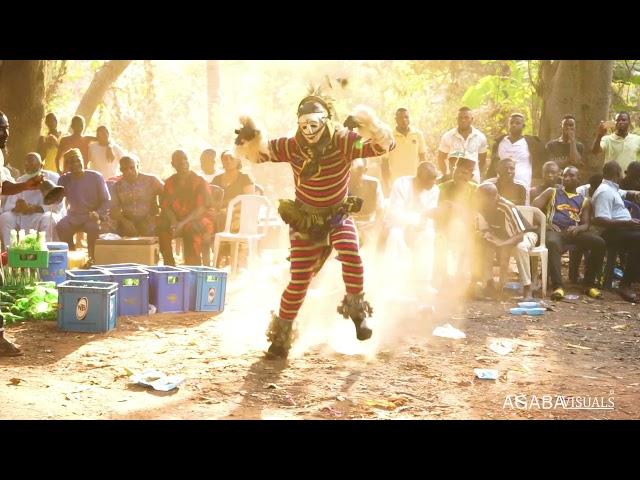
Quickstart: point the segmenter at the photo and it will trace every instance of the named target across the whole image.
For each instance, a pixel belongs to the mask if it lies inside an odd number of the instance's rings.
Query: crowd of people
[[[631,285],[639,280],[640,256],[640,209],[637,204],[640,187],[640,136],[631,132],[630,114],[620,111],[613,122],[600,122],[591,151],[593,155],[604,153],[603,173],[584,178],[582,172],[588,172],[585,146],[576,139],[576,118],[572,115],[564,115],[559,126],[560,135],[544,145],[538,137],[524,134],[525,116],[517,112],[508,118],[507,133],[496,138],[490,147],[485,135],[473,125],[472,110],[463,106],[457,113],[457,126],[442,134],[434,163],[427,160],[424,139],[420,131],[410,126],[409,112],[403,107],[396,112],[396,127],[393,132],[397,147],[382,158],[379,179],[368,175],[366,161],[353,163],[349,191],[364,198],[363,215],[355,217],[363,243],[376,244],[378,251],[395,260],[403,253],[415,259],[421,250],[434,253],[428,263],[416,262],[416,266],[436,289],[465,287],[465,292],[474,297],[499,297],[509,276],[509,260],[514,257],[524,296],[530,298],[542,283],[532,275],[530,256],[541,244],[541,229],[545,230],[551,298],[559,300],[565,297],[565,284],[561,272],[561,256],[570,252],[569,282],[582,285],[585,294],[593,298],[602,298],[601,284],[611,285],[611,271],[618,263],[624,272],[618,291],[624,299],[634,303],[638,298]],[[544,226],[534,219],[530,209],[521,207],[536,207],[545,215]],[[579,278],[579,267],[584,257],[584,276]],[[498,280],[493,275],[494,265],[500,268]],[[389,192],[387,201],[382,191]]]
[[[355,255],[348,245],[355,242],[391,256],[404,255],[421,259],[413,264],[426,288],[464,287],[470,294],[497,297],[508,279],[510,258],[514,257],[524,297],[531,297],[539,285],[531,270],[530,253],[540,245],[541,231],[545,231],[552,299],[561,299],[566,295],[561,270],[561,255],[570,251],[569,281],[582,283],[586,296],[602,298],[601,287],[608,270],[602,264],[613,265],[619,260],[624,272],[618,291],[623,298],[633,303],[639,298],[632,288],[640,273],[640,162],[640,136],[631,133],[631,117],[626,111],[616,114],[614,123],[600,122],[590,153],[604,156],[603,172],[581,183],[581,171],[585,171],[585,146],[576,139],[576,118],[566,114],[559,127],[560,136],[544,144],[538,137],[524,134],[526,116],[514,112],[508,119],[507,132],[490,143],[479,128],[475,128],[472,109],[461,107],[457,115],[457,126],[443,133],[433,158],[429,158],[423,134],[411,125],[410,112],[404,107],[395,112],[395,127],[385,147],[362,147],[355,137],[337,136],[336,150],[349,159],[351,171],[340,176],[349,187],[337,193],[362,198],[362,206],[352,214],[356,234],[349,223],[335,235],[350,239],[338,252],[345,258]],[[175,174],[165,180],[141,171],[141,160],[118,145],[105,125],[98,126],[94,136],[85,135],[85,122],[81,116],[73,116],[68,136],[62,136],[55,113],[45,116],[46,134],[39,138],[36,150],[25,155],[23,175],[0,158],[0,182],[3,196],[0,217],[0,238],[3,250],[9,245],[12,229],[45,231],[48,241],[62,240],[73,249],[86,237],[89,264],[93,262],[98,235],[111,232],[123,237],[158,236],[164,265],[175,265],[173,239],[183,238],[185,264],[208,265],[212,236],[224,228],[229,202],[242,194],[263,194],[263,189],[242,171],[242,159],[237,150],[222,150],[219,156],[223,171],[216,170],[217,151],[211,147],[201,153],[199,171],[194,170],[186,152],[177,149],[170,157]],[[261,160],[290,161],[296,181],[296,197],[315,198],[319,190],[330,188],[334,178],[311,160],[298,165],[290,150],[298,145],[275,142]],[[318,125],[327,118],[324,106],[318,110],[301,105],[299,138],[286,140],[315,145]],[[36,176],[65,187],[65,202],[45,206],[42,193],[33,187]],[[292,321],[300,302],[285,292],[280,317]],[[0,148],[5,146],[9,133],[9,119],[0,111]],[[361,267],[357,266],[357,283],[347,284],[348,295],[361,295]],[[538,207],[545,215],[544,225],[539,225],[524,206]],[[378,154],[380,168],[378,176],[367,175],[371,161]],[[300,256],[292,240],[292,274]],[[585,265],[583,279],[578,274],[583,257]],[[494,277],[494,265],[500,267],[497,281]],[[354,129],[345,122],[345,131]]]
[[[177,150],[171,155],[171,164],[176,173],[164,181],[154,175],[141,172],[141,161],[133,154],[125,152],[111,136],[109,129],[103,125],[96,128],[95,136],[85,135],[85,120],[80,116],[72,117],[69,135],[63,136],[59,129],[56,114],[50,113],[45,116],[46,134],[39,138],[36,151],[28,153],[24,161],[24,174],[16,178],[19,183],[39,175],[65,188],[65,202],[46,206],[41,191],[25,191],[15,195],[4,195],[0,215],[0,235],[3,251],[9,246],[11,231],[18,229],[44,231],[48,241],[61,240],[75,250],[77,241],[86,243],[89,259],[87,267],[93,263],[96,240],[100,234],[113,233],[123,237],[158,237],[165,265],[176,265],[171,243],[174,238],[183,238],[185,264],[208,265],[212,234],[224,228],[227,204],[238,195],[263,192],[241,169],[241,161],[228,149],[220,155],[221,170],[216,169],[217,151],[212,148],[205,149],[200,156],[200,171],[195,172],[185,151]],[[8,165],[2,167],[3,180],[12,180],[16,170]],[[9,130],[9,119],[2,113],[0,127],[6,140]]]
[[[429,161],[423,134],[411,125],[409,110],[400,107],[395,113],[394,148],[381,157],[379,176],[368,175],[367,159],[356,159],[352,164],[348,193],[364,199],[362,210],[354,215],[361,245],[376,244],[377,250],[391,256],[419,254],[423,251],[436,251],[422,268],[430,286],[443,287],[449,280],[474,285],[482,280],[487,293],[498,294],[508,275],[509,258],[514,256],[525,296],[533,294],[528,252],[539,244],[539,229],[516,206],[536,206],[546,215],[546,246],[549,251],[549,275],[553,299],[565,296],[560,257],[570,250],[569,280],[577,284],[580,261],[585,261],[583,282],[588,296],[599,297],[605,257],[618,256],[625,268],[619,291],[624,298],[633,301],[637,298],[631,287],[640,267],[634,240],[640,233],[640,209],[635,202],[640,188],[640,136],[631,133],[631,120],[628,112],[618,112],[613,125],[601,121],[590,152],[604,154],[604,170],[580,186],[585,146],[576,139],[576,118],[567,114],[561,121],[560,136],[544,144],[536,136],[524,135],[525,116],[516,112],[508,118],[508,130],[490,145],[482,131],[473,125],[473,112],[465,106],[458,110],[457,126],[442,134],[434,161]],[[37,151],[26,154],[23,176],[3,161],[2,179],[22,183],[37,175],[66,188],[66,201],[45,206],[41,192],[29,190],[3,197],[0,215],[0,238],[4,250],[9,244],[12,229],[46,231],[47,241],[62,240],[72,247],[85,233],[90,265],[98,236],[109,231],[124,237],[158,236],[164,264],[175,265],[171,240],[181,236],[184,241],[184,261],[190,264],[208,264],[212,235],[224,228],[228,203],[239,195],[263,192],[242,169],[242,160],[231,150],[223,150],[219,157],[223,170],[216,169],[217,151],[209,147],[200,154],[200,171],[193,171],[186,153],[177,149],[170,158],[176,173],[165,181],[141,171],[140,160],[118,145],[105,125],[98,126],[94,136],[86,135],[83,117],[72,117],[69,136],[62,136],[55,113],[45,116],[46,134],[39,137]],[[9,119],[2,113],[0,123],[6,143]],[[501,268],[498,283],[490,274],[495,263]]]
[[[580,185],[586,147],[576,139],[576,118],[567,114],[561,121],[560,136],[544,144],[536,136],[524,135],[525,116],[516,112],[509,117],[507,133],[496,138],[491,147],[484,133],[473,125],[473,111],[464,106],[458,110],[457,126],[442,134],[433,163],[429,161],[423,134],[411,125],[409,110],[400,107],[395,113],[394,148],[381,157],[379,176],[367,175],[367,159],[356,159],[352,164],[348,193],[364,200],[362,211],[354,215],[362,245],[376,243],[378,251],[409,253],[421,249],[442,252],[423,267],[434,286],[443,286],[447,278],[466,274],[470,281],[484,280],[486,289],[499,291],[505,281],[509,256],[514,256],[526,297],[532,294],[528,251],[537,246],[539,226],[531,225],[522,212],[509,206],[536,206],[547,215],[546,244],[549,251],[549,273],[554,299],[565,296],[559,258],[569,249],[571,256],[570,281],[577,282],[579,261],[585,259],[584,281],[588,295],[598,297],[605,255],[622,255],[626,268],[619,293],[631,301],[636,298],[630,287],[635,279],[637,253],[633,244],[640,210],[634,202],[640,187],[640,136],[631,133],[630,115],[626,112],[617,113],[614,125],[601,121],[591,149],[593,154],[604,153],[604,171]],[[0,219],[0,241],[6,250],[13,229],[46,231],[47,241],[62,240],[74,248],[78,232],[85,234],[90,264],[94,254],[96,240],[101,233],[112,232],[124,237],[158,236],[164,264],[175,265],[171,240],[181,236],[184,240],[184,261],[189,264],[208,264],[211,236],[224,228],[228,203],[239,195],[263,192],[242,169],[242,160],[231,150],[223,150],[219,156],[223,171],[216,169],[217,151],[211,147],[201,152],[199,172],[192,169],[186,152],[177,149],[170,158],[176,173],[165,181],[141,171],[140,160],[118,145],[105,125],[98,126],[94,136],[86,135],[84,118],[73,116],[69,135],[63,137],[54,112],[45,116],[46,134],[39,138],[36,151],[28,153],[24,161],[24,174],[16,177],[18,184],[40,174],[50,181],[65,187],[67,199],[62,204],[44,205],[40,191],[27,191],[3,197]],[[487,277],[497,258],[502,274],[498,283]],[[2,167],[3,180],[13,180],[16,170],[8,165]],[[2,126],[6,143],[9,119],[2,113]],[[452,268],[446,258],[452,256],[456,259]],[[615,130],[607,135],[607,126]]]

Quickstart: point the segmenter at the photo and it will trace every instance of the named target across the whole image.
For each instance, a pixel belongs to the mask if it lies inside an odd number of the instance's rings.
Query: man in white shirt
[[[88,164],[89,169],[96,171],[102,174],[106,180],[119,175],[119,161],[121,157],[125,155],[122,149],[114,142],[110,140],[110,133],[106,126],[99,126],[96,131],[97,141],[90,143],[88,149]]]
[[[498,137],[492,149],[491,164],[486,176],[490,178],[497,176],[497,166],[500,160],[507,158],[513,159],[516,166],[515,175],[515,179],[521,181],[526,186],[527,190],[531,189],[533,178],[541,179],[542,167],[546,160],[546,152],[542,143],[537,136],[523,135],[525,124],[524,115],[519,113],[514,113],[509,118],[509,134]]]
[[[437,177],[436,168],[432,163],[425,161],[419,164],[415,175],[400,177],[394,182],[390,197],[385,220],[389,229],[389,235],[387,240],[386,257],[396,265],[400,265],[402,260],[410,261],[418,280],[429,283],[432,277],[435,234],[433,218],[437,211],[440,189],[434,184]]]
[[[66,214],[63,202],[51,205],[44,205],[43,194],[38,190],[27,190],[8,197],[0,215],[0,236],[5,249],[9,246],[11,231],[18,229],[42,231],[46,233],[47,241],[53,241],[55,236],[55,225]],[[25,159],[25,174],[18,178],[18,183],[22,183],[33,177],[41,175],[56,185],[59,178],[58,174],[50,171],[42,170],[42,161],[40,155],[35,152],[30,152]]]
[[[603,170],[603,181],[595,191],[592,198],[593,210],[593,225],[600,229],[601,234],[608,246],[613,246],[620,251],[628,251],[629,254],[623,278],[620,283],[619,294],[626,300],[634,303],[638,302],[638,296],[631,288],[633,282],[640,280],[640,220],[633,219],[629,211],[625,206],[618,185],[622,176],[622,169],[617,162],[612,161],[605,163]],[[630,192],[626,192],[628,197]]]
[[[447,131],[442,135],[438,150],[438,166],[443,175],[450,176],[453,169],[453,165],[447,165],[447,160],[449,153],[456,151],[464,152],[465,157],[475,161],[473,181],[480,184],[481,174],[485,171],[488,146],[486,136],[479,130],[472,126],[473,118],[471,109],[467,107],[462,107],[458,110],[457,121],[457,127]]]
[[[0,169],[0,194],[9,195],[14,195],[26,190],[37,189],[42,181],[42,176],[34,176],[24,183],[17,184],[9,181],[2,169]],[[4,318],[0,313],[0,357],[6,356],[9,357],[22,355],[22,352],[14,345],[4,337]],[[9,135],[9,122],[7,117],[4,113],[0,111],[0,160],[3,165],[4,161],[2,151],[6,146]]]
[[[426,147],[423,134],[418,130],[410,126],[410,120],[409,113],[406,108],[399,108],[396,112],[395,118],[396,124],[393,134],[395,141],[395,149],[391,150],[383,160],[381,168],[383,181],[386,189],[398,178],[402,176],[410,176],[414,175],[419,162],[426,161]]]

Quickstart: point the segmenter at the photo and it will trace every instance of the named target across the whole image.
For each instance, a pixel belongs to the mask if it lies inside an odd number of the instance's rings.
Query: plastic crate
[[[184,266],[183,268],[189,271],[188,293],[189,303],[189,310],[194,311],[208,311],[219,312],[224,310],[224,306],[226,293],[227,272],[216,268],[204,266]]]
[[[95,265],[94,267],[96,268],[103,269],[107,270],[115,268],[143,268],[146,266],[145,265],[134,263],[117,263],[115,264]]]
[[[117,267],[104,270],[110,274],[110,281],[118,284],[118,315],[148,315],[149,303],[149,273],[140,268],[134,267],[125,268],[121,267]]]
[[[169,312],[183,312],[189,310],[189,298],[188,294],[189,286],[189,271],[182,268],[167,266],[144,267],[149,274],[149,302],[154,305],[158,313]]]
[[[9,266],[16,268],[48,268],[49,262],[49,251],[47,250],[39,251],[27,250],[16,248],[8,248],[8,258]]]
[[[58,285],[58,313],[57,324],[59,329],[63,331],[86,332],[106,332],[115,328],[117,324],[117,312],[118,284],[111,282],[83,281],[69,280]]]
[[[112,281],[109,272],[100,268],[93,267],[93,268],[88,269],[66,270],[66,279],[69,280],[79,280],[77,281],[86,280],[108,282]]]
[[[68,268],[68,244],[65,242],[47,242],[47,247],[49,251],[49,258],[47,268],[40,268],[40,278],[44,281],[53,281],[56,285],[66,281],[66,271]]]

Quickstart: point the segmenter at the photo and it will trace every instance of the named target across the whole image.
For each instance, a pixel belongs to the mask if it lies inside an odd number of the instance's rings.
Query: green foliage
[[[492,61],[481,61],[485,65],[493,67],[494,72],[481,78],[473,85],[467,89],[462,98],[462,103],[470,108],[479,110],[475,116],[478,124],[483,126],[483,130],[490,138],[497,136],[505,131],[507,119],[511,113],[518,112],[522,113],[526,116],[525,134],[531,134],[538,120],[534,100],[533,78],[531,78],[530,66],[527,61]]]
[[[615,62],[613,73],[613,89],[612,87],[613,99],[611,109],[611,115],[618,111],[640,112],[640,61],[622,60]]]
[[[336,81],[331,92],[340,124],[356,104],[370,105],[388,125],[394,126],[394,113],[398,107],[408,107],[412,125],[424,133],[429,159],[434,160],[441,134],[455,126],[456,110],[464,104],[474,109],[475,124],[491,140],[505,131],[508,115],[518,110],[527,117],[525,133],[534,133],[539,117],[539,100],[535,93],[539,62],[522,60],[456,60],[418,61],[412,60],[268,61],[220,60],[220,99],[212,115],[214,130],[212,139],[208,135],[206,61],[140,61],[132,63],[110,89],[87,128],[87,134],[94,134],[97,125],[109,125],[114,139],[126,150],[139,156],[144,170],[166,178],[173,173],[170,163],[171,152],[180,147],[189,154],[193,168],[198,171],[200,151],[211,146],[218,151],[232,147],[239,116],[247,113],[264,127],[270,137],[292,135],[296,128],[296,107],[311,83],[317,84],[329,79],[348,79],[344,88]],[[68,60],[63,81],[46,108],[58,114],[61,131],[66,132],[79,101],[104,60],[86,61]],[[637,109],[640,72],[633,61],[619,61],[614,72],[614,108]],[[291,197],[293,193],[290,168],[284,165],[245,166],[272,198]],[[375,162],[369,172],[376,173]]]

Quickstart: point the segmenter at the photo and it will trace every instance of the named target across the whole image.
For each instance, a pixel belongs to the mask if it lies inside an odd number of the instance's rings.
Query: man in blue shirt
[[[99,172],[84,169],[82,156],[79,150],[74,148],[64,154],[64,161],[69,171],[60,177],[58,184],[64,187],[68,206],[68,214],[55,226],[60,240],[69,243],[70,249],[74,250],[73,235],[78,231],[86,232],[89,260],[90,264],[94,259],[95,243],[100,231],[100,222],[107,220],[110,197],[105,180]]]

